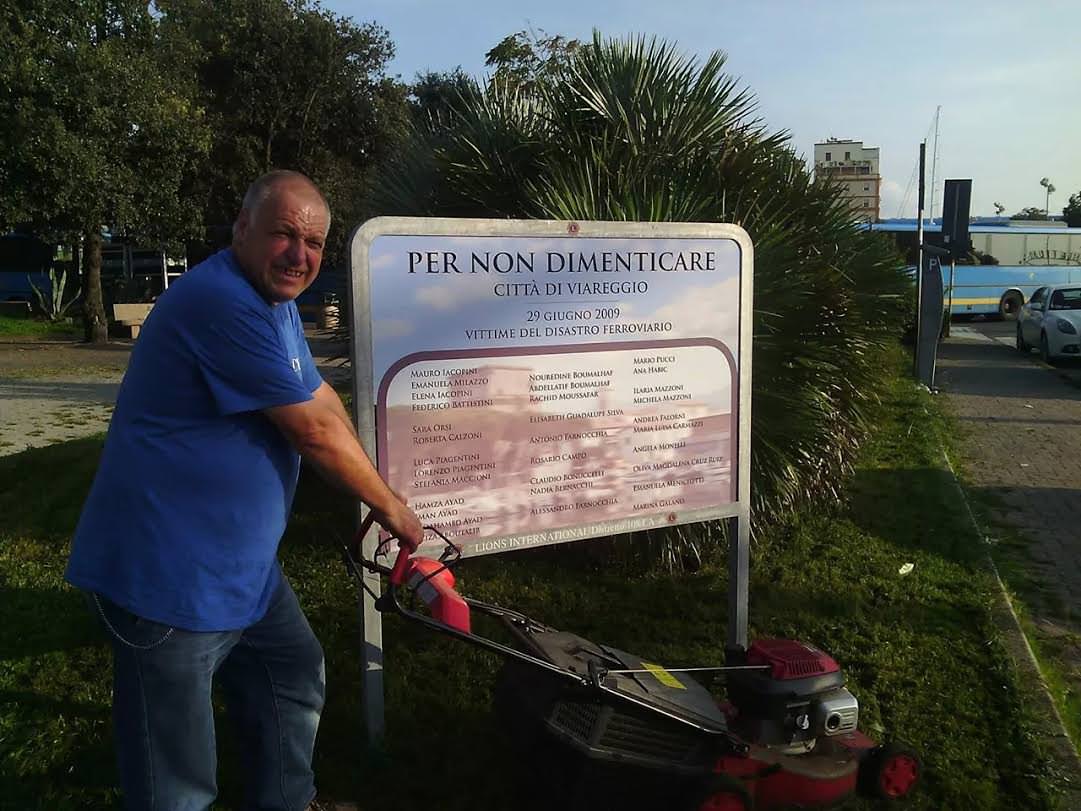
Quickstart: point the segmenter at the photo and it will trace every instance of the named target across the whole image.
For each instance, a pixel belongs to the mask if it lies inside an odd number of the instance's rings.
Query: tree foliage
[[[836,497],[867,429],[866,410],[885,382],[879,352],[899,336],[900,303],[909,286],[896,254],[882,239],[857,227],[834,186],[815,181],[783,133],[770,133],[755,116],[755,98],[724,70],[726,56],[717,52],[700,64],[657,40],[608,41],[596,35],[590,46],[577,49],[555,81],[539,80],[532,86],[494,79],[467,107],[454,112],[450,128],[438,135],[416,128],[411,144],[386,169],[377,185],[379,210],[395,214],[607,220],[737,222],[747,229],[755,243],[754,389],[752,462],[754,506],[759,517],[774,516],[814,497]]]
[[[1069,200],[1063,210],[1063,215],[1066,221],[1068,227],[1081,227],[1081,191],[1070,196]]]
[[[517,32],[504,38],[486,54],[486,65],[494,69],[491,80],[522,92],[531,92],[542,82],[551,83],[565,70],[582,47],[582,43],[576,39],[567,39],[559,35],[550,35],[543,31],[530,29]]]
[[[297,169],[314,178],[330,200],[337,228],[331,241],[330,260],[336,259],[350,226],[362,220],[371,168],[396,148],[409,123],[405,88],[384,74],[394,48],[386,31],[373,23],[359,25],[305,0],[160,0],[162,38],[198,78],[200,103],[205,107],[214,135],[210,158],[194,182],[207,226],[226,239],[245,189],[256,176],[275,168]]]
[[[131,0],[31,0],[6,7],[0,20],[0,119],[6,123],[0,130],[0,225],[24,224],[53,241],[84,241],[84,303],[89,338],[104,342],[106,333],[100,286],[101,227],[153,244],[179,243],[197,229],[200,211],[183,190],[196,165],[204,158],[210,141],[201,108],[193,102],[193,86],[166,61],[168,55],[156,47],[157,25],[145,4]]]
[[[1027,207],[1010,217],[1011,220],[1027,221],[1048,220],[1046,211],[1037,207]]]
[[[409,99],[412,106],[414,123],[422,127],[443,127],[450,119],[452,111],[460,108],[480,92],[476,81],[463,72],[459,65],[454,70],[442,72],[429,71],[418,74],[409,89]]]

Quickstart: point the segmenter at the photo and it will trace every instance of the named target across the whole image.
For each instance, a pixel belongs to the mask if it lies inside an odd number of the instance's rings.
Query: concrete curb
[[[986,540],[988,536],[976,517],[967,494],[960,482],[947,452],[942,452],[953,482],[965,505],[971,523],[984,545],[985,559],[999,587],[992,613],[995,625],[1003,636],[1008,651],[1024,683],[1030,686],[1028,692],[1040,716],[1037,725],[1045,739],[1049,754],[1057,766],[1057,789],[1061,792],[1056,807],[1060,811],[1081,811],[1081,757],[1068,733],[1042,673],[1032,648],[1023,630],[1008,593],[991,556]]]

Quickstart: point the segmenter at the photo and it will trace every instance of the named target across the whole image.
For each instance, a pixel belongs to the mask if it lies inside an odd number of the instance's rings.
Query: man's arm
[[[315,400],[331,410],[345,423],[355,437],[357,437],[355,426],[340,397],[332,386],[324,380],[320,385],[313,393]]]
[[[315,399],[303,403],[267,408],[263,412],[282,432],[297,451],[327,479],[361,500],[377,513],[381,524],[394,535],[414,548],[422,541],[423,531],[419,520],[410,508],[401,501],[383,480],[358,441],[341,401],[331,387],[324,382],[315,393]]]

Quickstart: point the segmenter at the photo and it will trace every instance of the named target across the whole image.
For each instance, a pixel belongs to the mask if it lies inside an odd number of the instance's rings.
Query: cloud
[[[403,337],[412,334],[414,330],[413,322],[402,319],[376,319],[373,323],[373,333],[377,335],[382,339],[387,339]]]
[[[909,204],[904,210],[901,209],[904,193],[904,189],[898,182],[883,178],[880,189],[880,218],[911,217],[916,217],[914,200],[910,199]]]
[[[453,286],[447,284],[421,288],[415,294],[415,300],[420,306],[439,312],[449,312],[459,309],[472,302],[486,300],[491,297],[491,288],[477,283]]]
[[[371,256],[369,262],[369,271],[376,271],[385,270],[393,266],[400,257],[393,253],[384,253]]]
[[[692,289],[649,315],[638,319],[642,321],[670,321],[677,327],[679,334],[687,336],[705,336],[718,338],[734,349],[738,340],[738,318],[739,284],[738,278],[734,277],[709,287]],[[717,302],[731,303],[718,313]]]

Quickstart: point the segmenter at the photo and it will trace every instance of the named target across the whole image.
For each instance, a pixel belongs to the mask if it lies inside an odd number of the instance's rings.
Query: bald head
[[[269,303],[276,304],[294,299],[314,281],[319,271],[330,222],[329,206],[320,191],[310,179],[300,173],[288,171],[276,171],[260,177],[248,190],[233,229],[232,249],[239,266],[253,286]]]
[[[250,185],[245,194],[242,202],[241,211],[248,211],[250,216],[273,194],[278,187],[292,185],[309,190],[315,194],[322,203],[326,211],[328,228],[330,223],[331,215],[329,204],[319,188],[312,180],[302,173],[290,170],[273,170],[259,177]],[[233,234],[235,239],[237,229],[237,222],[233,224]]]

